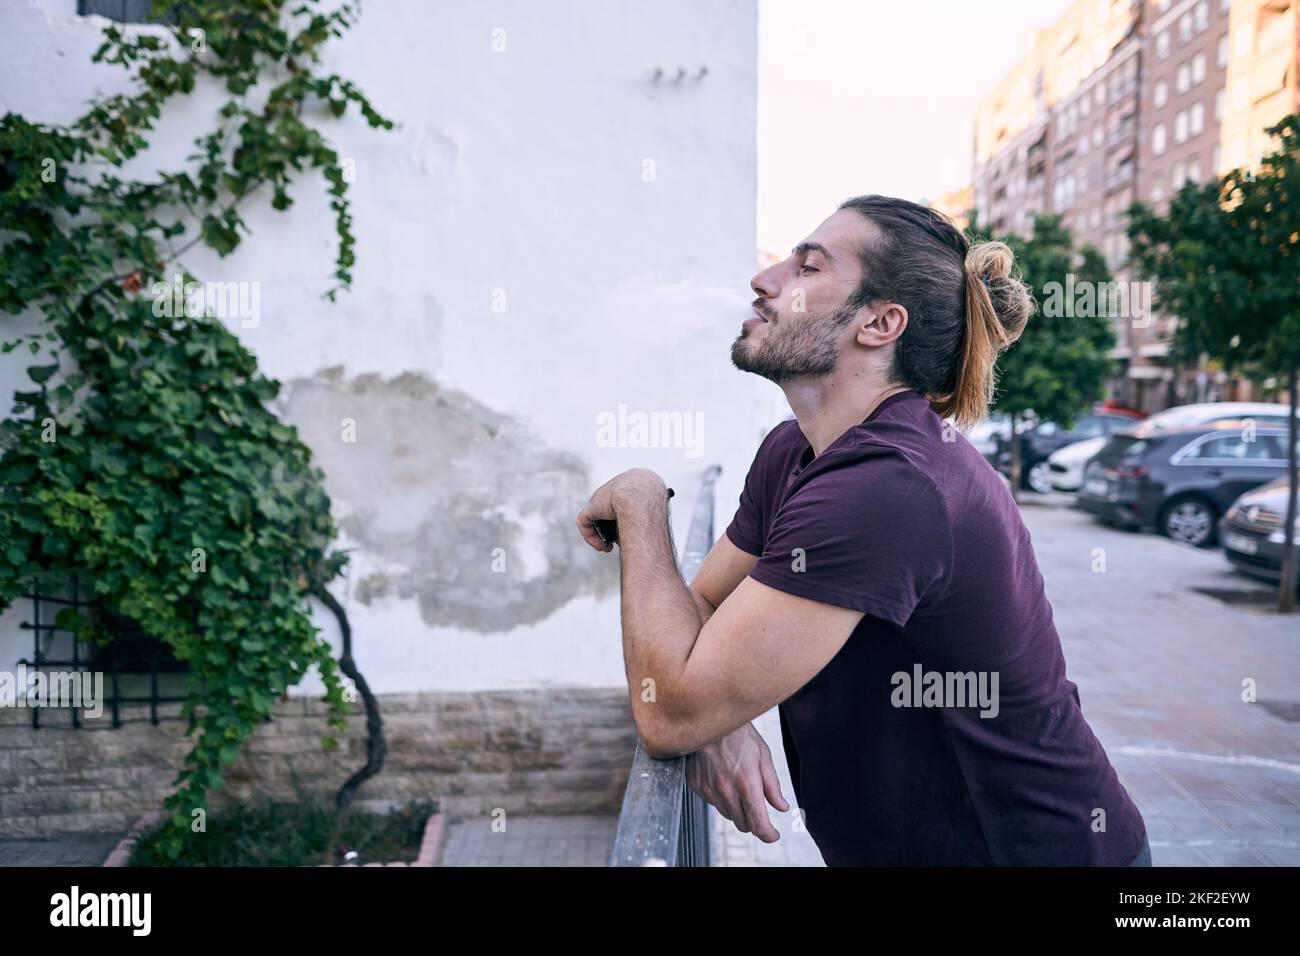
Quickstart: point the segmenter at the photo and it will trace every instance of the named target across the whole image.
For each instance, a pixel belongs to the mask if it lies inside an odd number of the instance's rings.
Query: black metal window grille
[[[78,707],[31,706],[32,728],[42,728],[42,711],[69,710],[70,724],[44,724],[53,729],[108,729],[148,720],[154,726],[165,720],[187,720],[193,728],[195,718],[160,712],[160,705],[184,702],[188,696],[183,687],[189,666],[176,658],[167,644],[149,635],[139,623],[108,610],[92,597],[81,580],[55,583],[36,580],[26,596],[30,602],[31,620],[21,622],[19,628],[33,632],[33,658],[21,658],[18,663],[32,670],[104,674],[104,710],[111,715],[110,728],[99,722],[86,724]],[[69,629],[56,625],[57,613],[65,607],[102,624],[111,639],[102,645],[78,639]]]
[[[157,19],[151,16],[152,0],[78,0],[77,11],[79,15],[100,15],[119,23],[128,24],[159,23],[174,23],[176,19],[175,14],[170,12],[162,18]],[[174,9],[175,5],[168,9]]]

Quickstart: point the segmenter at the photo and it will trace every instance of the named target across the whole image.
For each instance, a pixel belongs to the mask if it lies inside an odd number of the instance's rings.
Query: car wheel
[[[1044,460],[1037,463],[1029,469],[1026,479],[1027,486],[1032,490],[1040,494],[1049,494],[1052,490],[1050,464]]]
[[[1171,539],[1194,547],[1204,547],[1214,540],[1217,515],[1212,505],[1200,498],[1190,497],[1173,501],[1167,506],[1162,515],[1160,526],[1162,532]]]

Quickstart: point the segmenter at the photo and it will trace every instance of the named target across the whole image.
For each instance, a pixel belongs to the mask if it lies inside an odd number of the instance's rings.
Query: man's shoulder
[[[755,455],[755,463],[769,463],[779,461],[787,461],[790,455],[799,453],[808,444],[796,418],[791,417],[782,421],[770,429],[759,445]]]

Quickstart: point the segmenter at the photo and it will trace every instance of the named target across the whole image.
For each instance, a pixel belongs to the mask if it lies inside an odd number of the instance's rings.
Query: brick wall
[[[389,750],[383,772],[362,787],[359,802],[373,808],[410,799],[434,798],[451,817],[470,817],[502,807],[507,813],[617,813],[635,745],[635,731],[624,689],[546,689],[486,692],[384,695],[379,698]],[[123,831],[143,812],[159,808],[189,746],[182,721],[129,724],[115,730],[67,730],[67,712],[43,711],[41,729],[32,729],[30,710],[0,709],[0,837],[23,838],[78,832]],[[328,733],[323,703],[294,698],[280,704],[273,719],[259,728],[234,766],[225,768],[226,786],[209,799],[214,811],[234,800],[292,800],[298,791],[329,796],[365,760],[365,720],[358,703],[336,751],[322,751],[319,740]]]

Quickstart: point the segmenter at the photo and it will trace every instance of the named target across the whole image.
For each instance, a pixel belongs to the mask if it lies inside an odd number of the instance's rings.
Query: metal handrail
[[[648,755],[638,739],[608,865],[614,867],[641,866],[709,866],[709,821],[707,804],[686,785],[686,757],[659,760]],[[705,470],[679,566],[683,578],[688,581],[694,577],[713,543],[714,513],[714,487],[721,468],[715,465]]]

